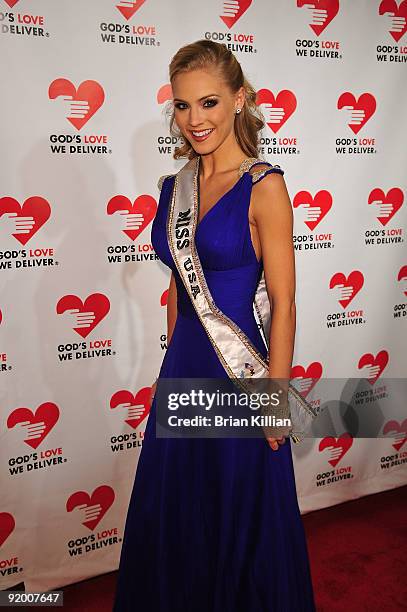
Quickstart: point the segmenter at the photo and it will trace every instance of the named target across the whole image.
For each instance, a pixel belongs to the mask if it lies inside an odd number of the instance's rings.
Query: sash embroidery
[[[196,157],[185,164],[176,175],[167,220],[167,239],[172,256],[190,299],[218,357],[229,376],[234,379],[241,387],[250,393],[250,378],[269,378],[268,363],[243,331],[217,307],[207,286],[200,261],[195,246],[195,236],[198,219],[198,187],[200,158]],[[291,413],[292,422],[300,426],[300,432],[290,432],[290,436],[296,444],[302,440],[300,433],[317,414],[314,410],[289,381],[288,392],[288,400]],[[256,292],[254,304],[265,338],[269,350],[269,335],[271,320],[271,311],[263,270]],[[249,170],[252,165],[265,162],[255,158],[248,158],[240,167],[242,173]],[[257,175],[265,173],[261,171]]]

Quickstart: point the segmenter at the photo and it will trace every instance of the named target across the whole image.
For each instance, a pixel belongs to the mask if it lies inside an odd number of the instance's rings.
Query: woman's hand
[[[267,393],[271,399],[272,395],[278,395],[279,399],[277,407],[273,404],[267,404],[263,402],[260,411],[261,415],[267,418],[272,417],[277,417],[280,419],[288,418],[290,415],[288,399],[288,393],[285,387],[285,380],[275,379],[271,377],[264,379],[264,383],[267,389]],[[283,427],[275,427],[267,425],[263,425],[263,430],[264,436],[268,443],[271,449],[275,451],[279,449],[279,445],[285,444],[285,438],[289,435],[290,429],[288,426]],[[275,434],[284,434],[278,436]],[[264,384],[261,388],[264,389]]]
[[[266,438],[266,439],[270,446],[274,451],[278,450],[279,446],[285,443],[285,437],[283,437],[275,438],[271,437]]]

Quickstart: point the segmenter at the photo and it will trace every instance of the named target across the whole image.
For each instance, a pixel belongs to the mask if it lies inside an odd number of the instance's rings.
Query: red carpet
[[[407,609],[407,555],[407,486],[341,504],[307,514],[303,517],[308,540],[314,588],[318,612],[398,612]],[[87,612],[111,612],[117,572],[107,574],[64,588],[64,611]]]

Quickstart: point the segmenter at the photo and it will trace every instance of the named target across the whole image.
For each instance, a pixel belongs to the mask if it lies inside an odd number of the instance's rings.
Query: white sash
[[[269,368],[267,362],[241,329],[217,307],[207,286],[200,260],[195,247],[195,234],[198,222],[198,200],[199,156],[186,163],[176,175],[167,220],[167,237],[172,256],[199,318],[227,374],[250,392],[250,385],[244,384],[255,378],[269,378]],[[313,408],[289,381],[288,390],[288,400],[292,425],[290,436],[296,444],[302,440],[302,433],[306,431],[317,414]],[[270,302],[267,294],[264,269],[255,294],[254,305],[261,325],[268,349],[271,318]]]

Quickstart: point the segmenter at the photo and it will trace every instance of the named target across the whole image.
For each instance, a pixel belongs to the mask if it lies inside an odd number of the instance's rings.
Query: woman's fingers
[[[285,443],[285,438],[283,437],[279,437],[281,438],[267,438],[267,440],[272,450],[276,450],[279,448],[279,444],[281,445]]]

